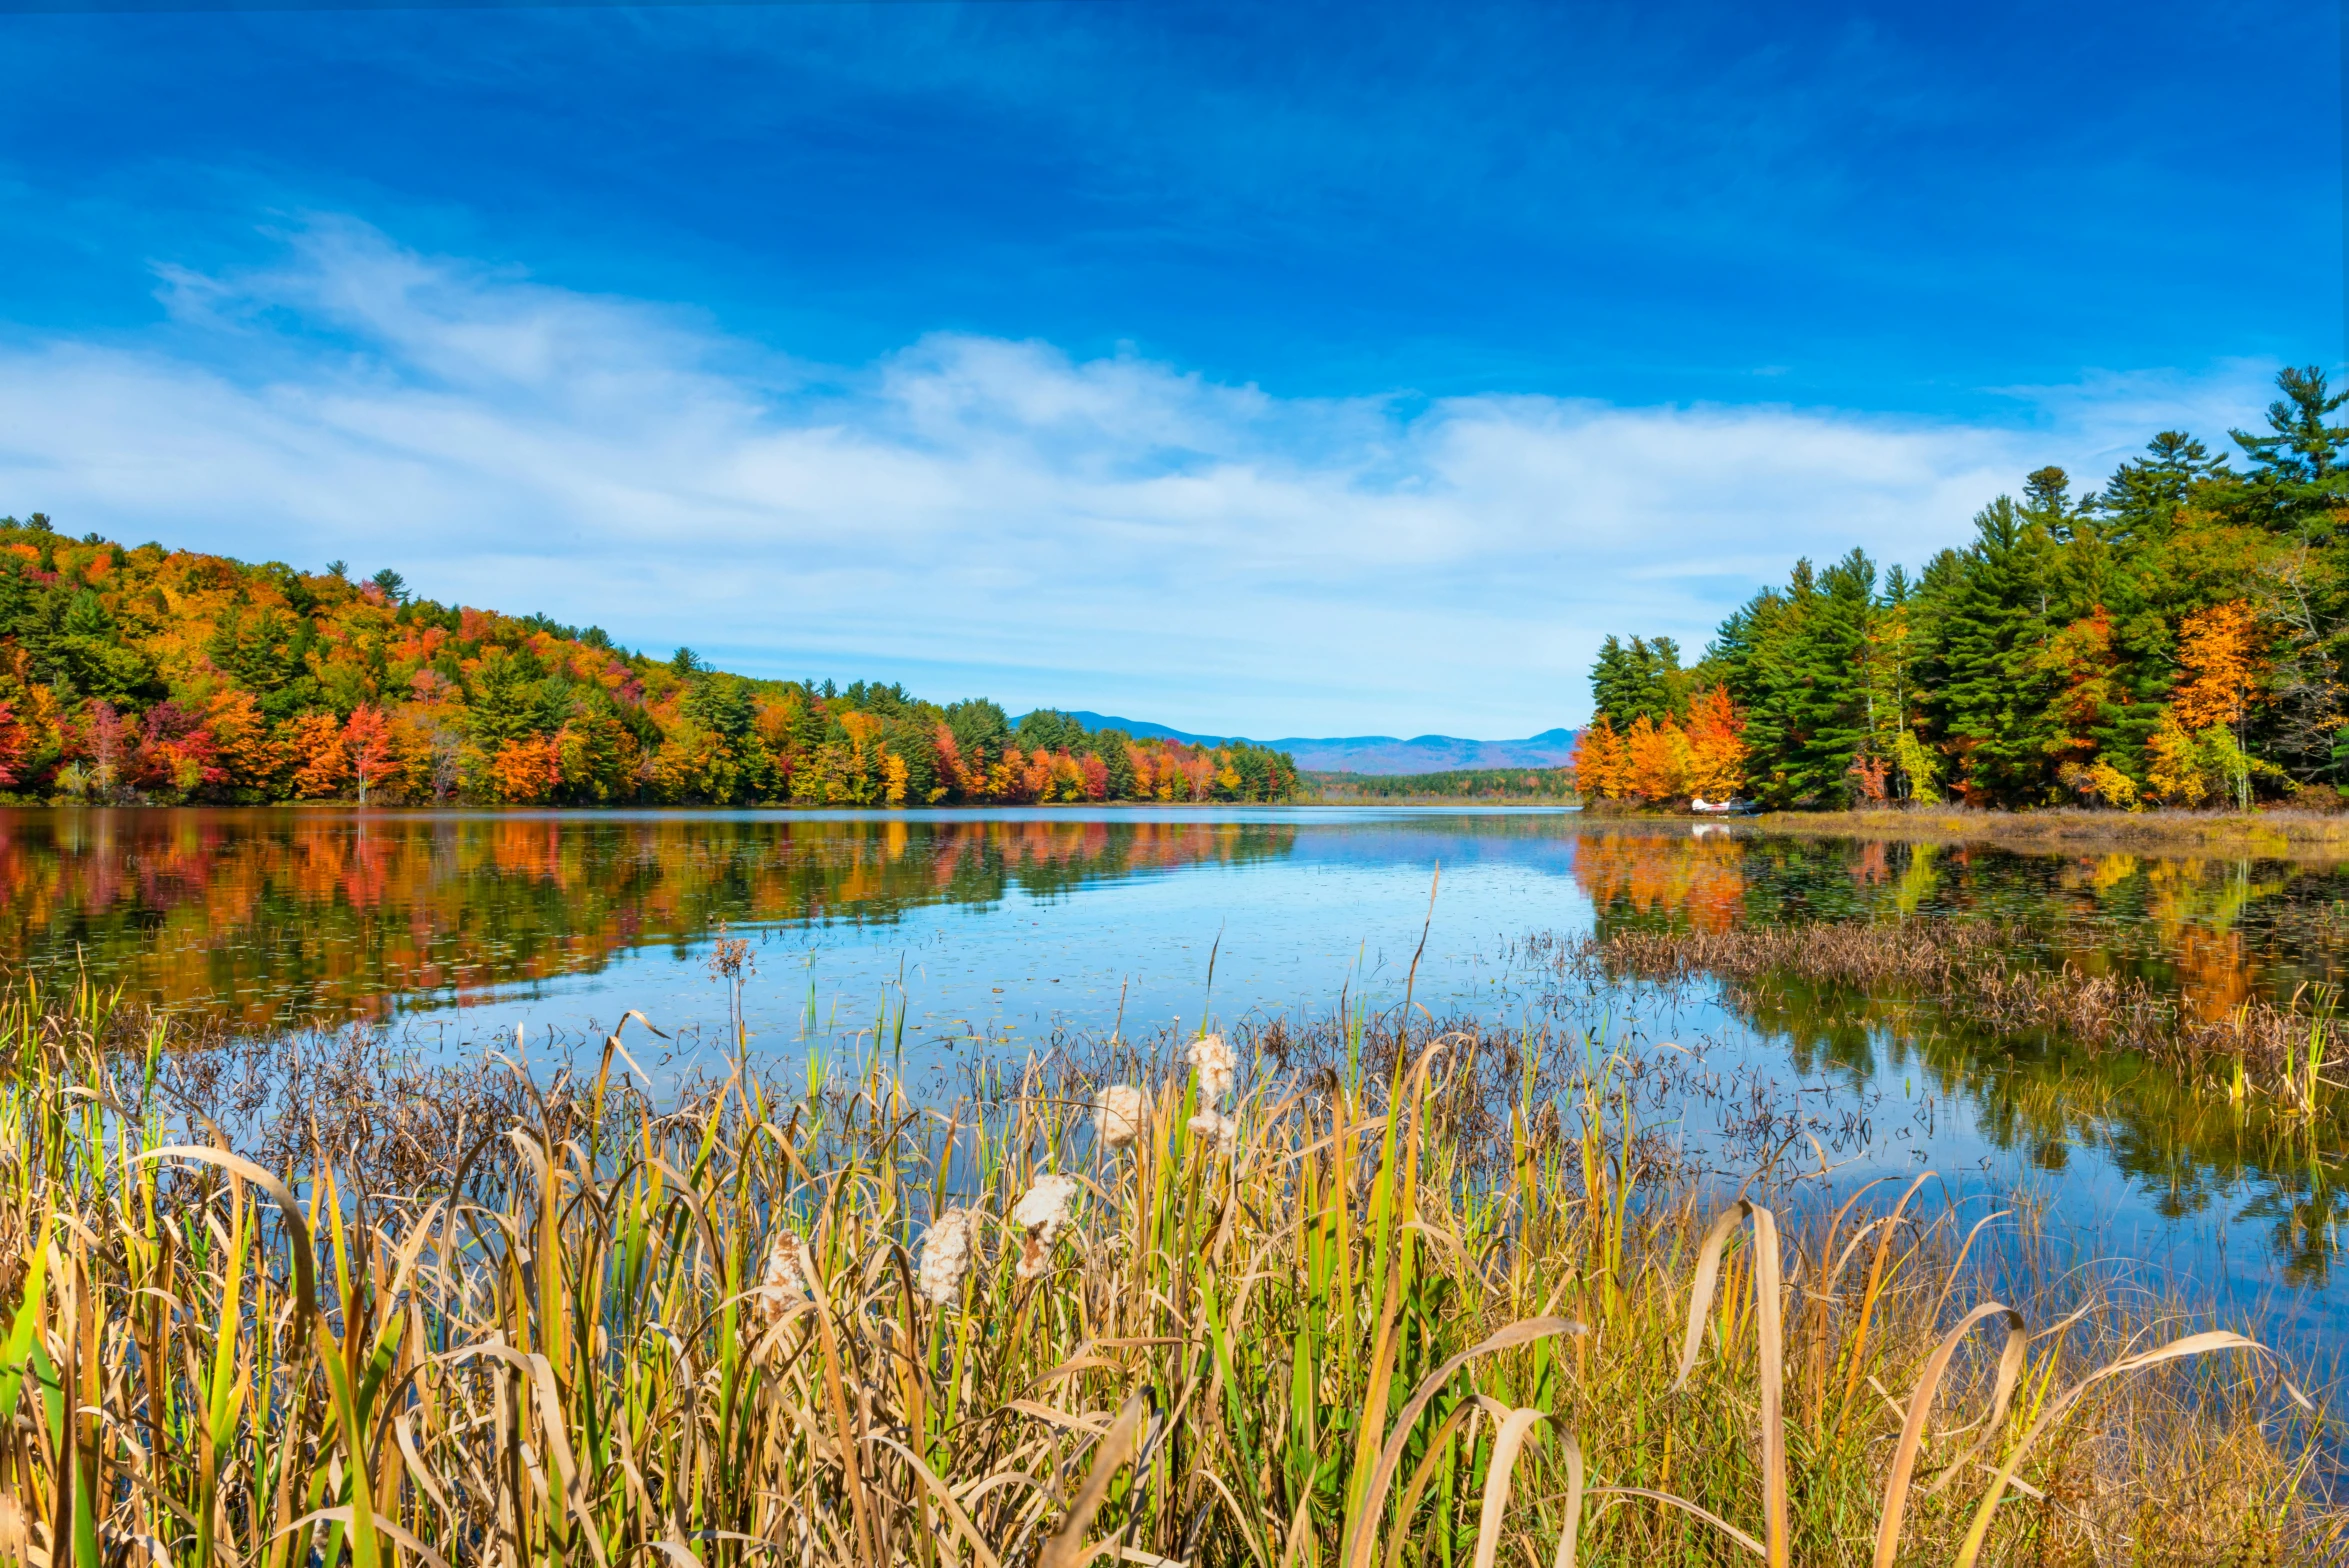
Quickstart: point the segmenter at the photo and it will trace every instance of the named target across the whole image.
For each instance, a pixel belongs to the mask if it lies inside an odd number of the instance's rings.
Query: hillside
[[[363,803],[908,805],[1104,801],[1284,800],[1296,791],[1296,768],[1285,755],[1243,742],[1197,743],[1032,715],[1014,727],[999,704],[980,698],[940,706],[893,686],[756,680],[709,669],[687,648],[661,660],[617,647],[602,630],[413,598],[395,570],[354,581],[337,562],[323,572],[63,534],[38,515],[0,519],[0,800],[139,803],[353,800]]]
[[[1412,775],[1467,770],[1557,768],[1572,758],[1577,732],[1563,728],[1554,728],[1521,740],[1483,741],[1431,734],[1405,739],[1389,736],[1297,737],[1245,742],[1287,753],[1301,771],[1371,775]],[[1080,711],[1068,715],[1091,728],[1117,729],[1133,735],[1179,740],[1189,744],[1229,744],[1241,738],[1203,736],[1147,722]]]

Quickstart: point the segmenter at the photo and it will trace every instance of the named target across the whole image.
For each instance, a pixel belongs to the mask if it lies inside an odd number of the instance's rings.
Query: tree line
[[[1339,771],[1308,771],[1303,774],[1304,787],[1323,804],[1363,800],[1396,800],[1448,799],[1511,801],[1567,800],[1574,794],[1574,776],[1569,768],[1490,768],[1449,770],[1404,775],[1381,775]]]
[[[2281,371],[2265,432],[2230,431],[2236,451],[2216,453],[2184,431],[2163,431],[2097,489],[2077,495],[2065,470],[2044,466],[1976,514],[1971,542],[1936,554],[1914,575],[1855,551],[1824,567],[1797,560],[1784,587],[1765,588],[1726,619],[1692,665],[1669,637],[1607,637],[1590,676],[1597,712],[1577,751],[1577,779],[1586,796],[1643,802],[1737,793],[1771,806],[1829,808],[1883,801],[1961,799],[1974,805],[2247,806],[2259,798],[2338,806],[2349,769],[2349,427],[2333,421],[2348,398],[2313,367]]]
[[[62,533],[41,514],[0,520],[0,799],[108,803],[258,803],[341,799],[367,804],[793,804],[859,806],[1125,801],[1279,801],[1295,795],[1298,773],[1287,754],[1238,742],[1210,747],[1087,729],[1067,714],[1041,709],[1016,721],[985,697],[938,705],[893,684],[758,680],[713,669],[686,647],[663,660],[618,647],[604,631],[416,598],[395,569],[356,579],[337,561],[321,572]]]

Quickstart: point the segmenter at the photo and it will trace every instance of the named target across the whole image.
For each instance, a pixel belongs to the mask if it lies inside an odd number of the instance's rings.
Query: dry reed
[[[2028,935],[1998,921],[1920,919],[1893,923],[1860,922],[1738,927],[1717,931],[1624,930],[1561,945],[1553,958],[1563,969],[1590,963],[1608,973],[1671,983],[1710,973],[1750,996],[1758,985],[1791,981],[1854,990],[1875,1001],[1890,998],[1930,1002],[1970,1025],[1998,1033],[2052,1032],[2089,1047],[2138,1051],[2194,1072],[2224,1066],[2230,1087],[2254,1087],[2304,1109],[2336,1087],[2322,1073],[2349,1048],[2349,1024],[2324,1005],[2282,1005],[2253,997],[2216,1019],[2189,1011],[2177,995],[2134,977],[2090,974],[2068,964],[2050,969],[2027,961]]]
[[[441,1149],[430,1179],[405,1192],[344,1180],[324,1139],[297,1181],[234,1151],[224,1129],[176,1116],[155,1083],[25,1027],[18,1012],[0,1117],[0,1559],[36,1564],[827,1564],[1074,1568],[1096,1561],[1342,1568],[1519,1563],[2247,1562],[2336,1551],[2344,1524],[2310,1484],[2320,1427],[2249,1340],[2165,1319],[2160,1304],[2104,1295],[1971,1304],[1994,1277],[1984,1227],[1918,1217],[1918,1187],[1825,1206],[1797,1184],[1721,1202],[1649,1182],[1617,1062],[1595,1054],[1563,1106],[1526,1084],[1498,1108],[1504,1162],[1468,1161],[1454,1116],[1466,1056],[1441,1039],[1304,1089],[1260,1059],[1227,1086],[1213,1052],[1142,1063],[1117,1101],[1122,1147],[1098,1141],[1100,1090],[1026,1071],[955,1107],[918,1105],[879,1068],[791,1085],[744,1069],[655,1105],[616,1039],[587,1073],[524,1086],[510,1118]],[[1232,1128],[1196,1137],[1203,1079]]]

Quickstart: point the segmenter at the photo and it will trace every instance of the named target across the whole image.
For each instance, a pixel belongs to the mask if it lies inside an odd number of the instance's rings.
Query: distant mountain
[[[1477,768],[1556,767],[1570,760],[1577,732],[1564,728],[1554,728],[1524,739],[1487,741],[1427,734],[1403,740],[1392,736],[1293,737],[1252,742],[1289,753],[1301,771],[1404,775]],[[1199,735],[1152,723],[1082,711],[1070,714],[1090,730],[1113,727],[1140,738],[1167,738],[1190,744],[1220,744],[1249,737]]]

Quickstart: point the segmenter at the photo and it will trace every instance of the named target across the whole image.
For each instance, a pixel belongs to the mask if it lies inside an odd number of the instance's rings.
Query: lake
[[[2339,1317],[2337,1150],[2313,1129],[2299,1142],[2261,1132],[2144,1062],[1974,1032],[1960,1019],[1861,1021],[1793,994],[1741,1008],[1704,985],[1566,997],[1554,939],[1625,928],[1945,916],[2014,922],[2036,960],[2153,979],[2206,1015],[2341,979],[2349,869],[2325,862],[2061,855],[1766,836],[1713,824],[1601,822],[1549,809],[1256,808],[1231,810],[485,813],[0,809],[0,963],[57,979],[81,970],[164,1007],[222,1013],[255,1031],[373,1019],[443,1052],[476,1049],[525,1022],[533,1038],[589,1039],[631,1007],[712,1059],[726,1040],[727,994],[707,965],[719,932],[750,940],[757,971],[743,991],[752,1048],[788,1061],[888,1047],[915,1080],[948,1084],[973,1058],[1045,1047],[1058,1031],[1128,1034],[1329,1017],[1344,997],[1528,1027],[1593,1027],[1617,1045],[1688,1053],[1713,1087],[1669,1130],[1686,1148],[1727,1161],[1763,1106],[1838,1163],[1837,1183],[1933,1169],[1953,1202],[2032,1206],[2086,1263],[2260,1312],[2282,1335],[2311,1344]]]

